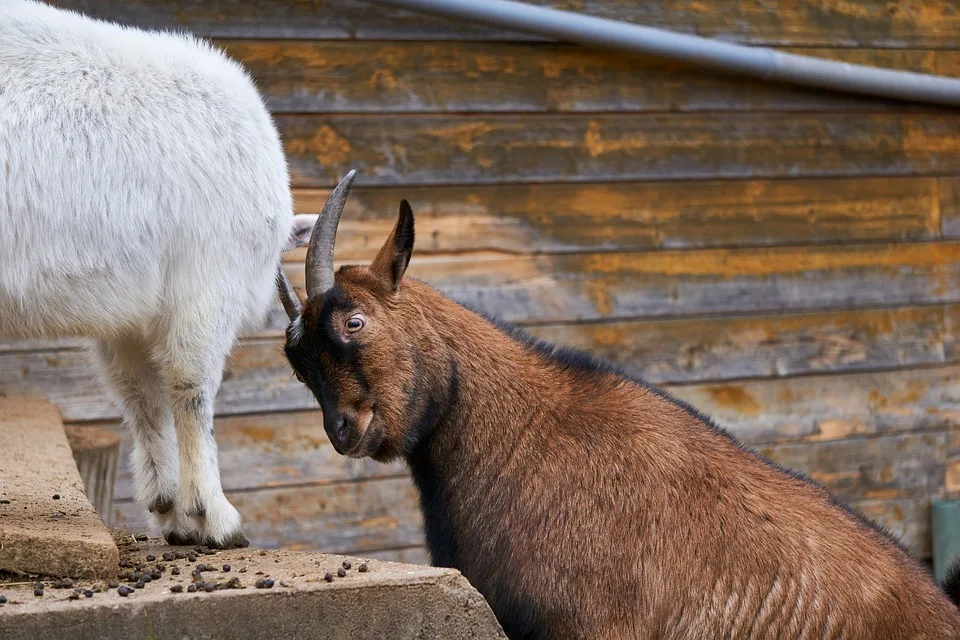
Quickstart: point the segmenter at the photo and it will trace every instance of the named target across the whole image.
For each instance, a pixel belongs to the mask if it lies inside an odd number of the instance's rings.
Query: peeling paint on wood
[[[957,115],[889,113],[847,114],[765,113],[576,115],[396,116],[391,117],[282,115],[275,118],[285,142],[294,187],[332,187],[347,170],[358,169],[357,185],[500,183],[548,181],[643,180],[937,175],[954,171],[960,164],[960,119]]]

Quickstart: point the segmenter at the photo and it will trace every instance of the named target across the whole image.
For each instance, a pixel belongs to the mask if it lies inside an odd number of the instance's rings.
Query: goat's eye
[[[355,314],[346,320],[345,327],[348,333],[355,333],[361,330],[365,325],[365,317],[361,314]]]

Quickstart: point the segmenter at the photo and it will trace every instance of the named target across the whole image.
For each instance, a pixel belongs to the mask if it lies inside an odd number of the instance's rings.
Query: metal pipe
[[[738,73],[759,78],[846,92],[960,107],[960,79],[839,62],[781,52],[765,47],[750,47],[679,33],[508,0],[367,0],[448,18],[472,21],[507,30],[537,34],[552,39],[652,55],[726,72]]]

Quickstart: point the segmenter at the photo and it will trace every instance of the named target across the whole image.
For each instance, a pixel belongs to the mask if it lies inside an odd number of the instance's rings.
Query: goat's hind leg
[[[175,511],[192,524],[166,537],[169,543],[198,543],[217,548],[245,547],[249,543],[242,533],[240,515],[223,493],[220,478],[217,444],[214,435],[214,400],[221,382],[224,364],[237,332],[226,326],[212,326],[222,314],[197,314],[180,319],[180,326],[171,326],[169,342],[163,351],[163,373],[171,396],[179,451],[180,472]]]
[[[173,508],[179,479],[179,468],[171,402],[165,383],[156,366],[151,360],[149,348],[138,339],[101,340],[95,343],[92,350],[98,359],[105,381],[117,397],[122,412],[124,425],[132,438],[131,468],[133,479],[135,501],[151,513],[156,525],[165,533],[175,528]]]

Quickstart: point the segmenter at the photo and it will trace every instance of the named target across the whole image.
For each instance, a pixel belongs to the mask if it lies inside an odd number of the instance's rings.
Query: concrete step
[[[0,639],[9,640],[68,637],[72,640],[146,638],[161,640],[232,638],[274,640],[278,638],[359,639],[499,639],[506,638],[487,603],[458,571],[307,552],[243,549],[207,552],[192,559],[185,557],[193,548],[167,546],[160,540],[136,542],[127,534],[120,541],[122,587],[129,585],[139,563],[144,571],[157,571],[159,575],[123,596],[106,581],[79,581],[60,589],[46,583],[43,595],[34,595],[33,584],[0,584],[0,592],[8,601],[0,607]],[[199,583],[215,585],[209,593],[204,587],[189,593],[188,588]],[[91,598],[79,593],[73,600],[74,589],[91,589]],[[256,588],[257,581],[272,580],[271,588]],[[210,568],[194,576],[200,563]]]
[[[105,578],[116,575],[118,552],[108,529],[89,501],[65,433],[59,410],[46,400],[20,397],[0,397],[0,571],[17,574],[80,578],[84,577]]]

